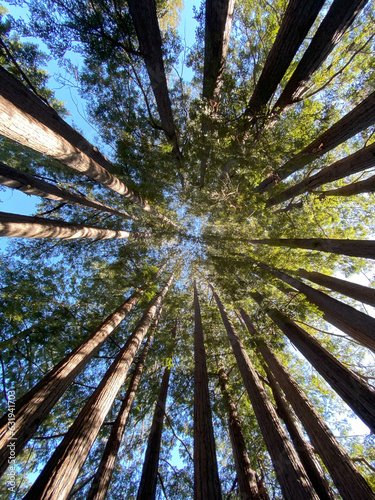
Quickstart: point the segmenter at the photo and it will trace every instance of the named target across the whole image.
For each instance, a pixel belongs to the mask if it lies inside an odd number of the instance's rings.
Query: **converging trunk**
[[[157,310],[160,306],[173,279],[173,274],[162,290],[153,300],[136,327],[134,331],[118,354],[102,380],[85,404],[78,416],[27,494],[24,500],[65,500],[69,493],[81,469],[111,406],[126,377],[129,368],[155,316]]]
[[[371,176],[365,180],[348,184],[338,188],[334,189],[317,192],[315,193],[319,193],[319,198],[324,198],[328,196],[340,196],[347,197],[359,194],[366,193],[375,193],[375,176]]]

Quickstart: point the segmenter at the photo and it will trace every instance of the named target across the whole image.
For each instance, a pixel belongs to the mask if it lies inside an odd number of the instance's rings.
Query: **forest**
[[[0,371],[1,375],[0,498],[10,500],[118,499],[273,500],[375,500],[375,271],[374,204],[375,182],[375,0],[201,0],[79,0],[15,0],[0,10],[0,200],[7,200],[12,192],[21,191],[37,202],[32,214],[0,212]],[[77,92],[89,127],[75,126],[75,116],[52,88],[47,67],[50,60],[59,64],[61,87]],[[29,14],[19,18],[11,9],[23,7]],[[193,17],[186,11],[194,3]]]

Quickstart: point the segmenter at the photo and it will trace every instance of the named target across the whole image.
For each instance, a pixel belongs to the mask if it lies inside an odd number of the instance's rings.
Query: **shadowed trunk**
[[[341,187],[335,189],[318,192],[315,193],[319,193],[319,199],[324,198],[328,196],[341,196],[346,197],[364,193],[375,193],[375,175],[362,181],[351,183]]]
[[[307,146],[285,163],[281,168],[265,179],[258,185],[255,191],[259,193],[263,193],[273,186],[276,182],[284,179],[293,173],[301,169],[306,165],[312,162],[352,137],[375,123],[375,92],[373,92],[357,106]]]
[[[280,247],[298,248],[333,253],[343,255],[366,258],[375,259],[375,240],[360,240],[340,239],[318,238],[313,238],[301,239],[297,238],[289,239],[260,239],[256,240],[250,239],[249,242],[256,245],[261,244]]]
[[[51,219],[46,219],[41,217],[21,215],[3,212],[0,212],[0,237],[35,238],[74,239],[117,239],[151,237],[151,233],[133,232],[88,226]]]
[[[212,419],[209,393],[207,368],[203,329],[200,310],[199,300],[195,280],[194,283],[194,318],[195,322],[194,337],[194,446],[194,500],[217,500],[222,497],[216,455],[215,441],[212,423]]]
[[[258,489],[257,476],[251,466],[250,460],[248,456],[246,446],[242,432],[241,425],[238,415],[236,406],[229,392],[228,381],[223,364],[219,362],[219,370],[218,374],[221,391],[228,418],[228,427],[236,470],[238,485],[240,490],[241,498],[251,500],[269,500],[268,495],[264,496]]]
[[[317,272],[310,272],[300,268],[298,271],[299,276],[307,279],[317,284],[321,285],[339,293],[372,306],[375,307],[375,289],[330,276]]]
[[[142,317],[134,331],[118,354],[102,380],[84,406],[62,441],[25,497],[25,500],[65,500],[69,493],[81,469],[111,406],[126,377],[129,368],[138,350],[173,279],[173,274],[162,290],[154,299]]]
[[[244,114],[256,117],[273,95],[303,41],[308,33],[325,1],[323,0],[312,0],[308,2],[300,0],[290,0],[286,10],[279,30],[274,43],[266,59],[263,69],[250,100],[247,108]]]
[[[345,366],[321,345],[322,344],[297,325],[290,319],[276,309],[267,309],[266,312],[295,346],[345,402],[347,403],[363,422],[373,431],[375,430],[375,392],[367,383]],[[255,301],[260,305],[263,301],[261,294],[255,292],[250,294]]]
[[[329,166],[322,169],[317,173],[305,179],[275,196],[266,202],[267,207],[273,206],[306,192],[311,191],[318,187],[336,180],[342,179],[355,173],[364,171],[375,166],[375,142],[369,146],[365,147],[354,153],[336,162]]]
[[[70,204],[75,204],[99,211],[117,215],[121,217],[133,217],[129,213],[119,210],[110,207],[80,194],[71,192],[58,186],[47,182],[32,175],[6,165],[0,161],[0,184],[4,185],[13,189],[17,189],[29,195],[33,195]]]
[[[285,500],[308,499],[318,499],[309,479],[297,455],[278,418],[275,410],[268,398],[266,393],[245,349],[226,312],[217,294],[213,290],[213,294],[217,304],[242,377],[265,442],[271,457],[277,478]]]

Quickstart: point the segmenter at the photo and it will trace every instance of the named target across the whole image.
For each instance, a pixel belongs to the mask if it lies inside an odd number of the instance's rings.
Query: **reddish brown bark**
[[[319,198],[324,198],[328,196],[341,196],[346,197],[355,195],[363,193],[375,193],[375,176],[372,176],[362,181],[351,183],[335,189],[316,192],[320,193]]]

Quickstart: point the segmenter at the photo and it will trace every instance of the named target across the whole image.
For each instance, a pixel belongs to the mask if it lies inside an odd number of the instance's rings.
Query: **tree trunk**
[[[313,74],[322,64],[334,48],[341,40],[345,32],[351,25],[368,0],[334,0],[328,12],[319,27],[310,44],[276,103],[274,108],[277,114],[279,114],[287,109],[296,102],[298,102],[307,89],[307,83]]]
[[[93,227],[80,224],[70,223],[53,219],[49,219],[33,216],[29,216],[0,212],[0,237],[35,238],[76,239],[88,239],[88,238],[101,240],[106,239],[122,239],[131,237],[135,238],[144,237],[150,237],[152,233],[144,233]]]
[[[204,63],[203,86],[203,97],[209,100],[217,101],[222,83],[222,76],[224,69],[227,54],[235,4],[235,0],[206,0],[205,30],[205,48]]]
[[[335,496],[323,472],[322,468],[314,454],[312,447],[305,439],[302,432],[297,423],[289,407],[287,402],[282,394],[280,387],[267,365],[262,366],[267,374],[267,378],[273,394],[277,407],[277,412],[279,416],[284,422],[296,450],[313,486],[318,495],[320,500],[334,500]]]
[[[207,369],[203,330],[200,309],[199,300],[196,285],[194,281],[194,304],[195,318],[194,341],[194,449],[194,500],[217,500],[222,498],[216,455],[214,432],[213,431],[211,411],[209,394]]]
[[[295,346],[337,393],[369,428],[375,432],[375,391],[364,381],[345,366],[329,352],[314,338],[288,318],[276,309],[268,309],[266,312]],[[250,294],[258,304],[262,304],[263,298],[260,294],[255,292]]]
[[[340,329],[357,341],[375,352],[375,319],[336,299],[303,283],[299,280],[285,273],[261,263],[256,263],[260,268],[275,276],[304,294],[308,301],[316,305],[323,313],[323,319]]]
[[[309,272],[303,269],[299,269],[298,272],[299,276],[307,279],[317,284],[321,285],[339,293],[372,306],[375,307],[375,289],[354,283],[331,276],[326,275],[318,272]]]
[[[231,322],[217,294],[213,291],[219,310],[241,374],[265,442],[273,463],[276,475],[280,485],[285,500],[289,500],[318,498],[304,469],[276,414],[275,410],[268,398],[259,378],[240,339]]]
[[[126,394],[114,423],[99,465],[90,487],[86,500],[105,500],[107,492],[112,476],[116,459],[131,408],[141,377],[149,348],[154,335],[150,335],[145,344],[139,359],[134,369]],[[153,330],[155,330],[162,311],[162,307],[160,307],[154,322]]]
[[[99,211],[117,215],[121,217],[132,217],[129,213],[112,208],[78,193],[73,193],[63,188],[40,179],[32,175],[6,165],[0,161],[0,184],[9,187],[13,189],[17,189],[29,195],[33,195],[70,204],[75,204]]]
[[[137,291],[131,295],[127,300],[102,322],[100,326],[77,347],[54,367],[37,385],[15,402],[15,416],[17,423],[15,434],[15,454],[19,454],[40,425],[47,417],[54,406],[82,370],[93,357],[114,330],[123,320],[134,306],[138,303],[140,297],[143,292]],[[8,466],[9,451],[7,447],[9,440],[7,413],[0,419],[0,476]]]
[[[273,374],[285,393],[288,400],[296,413],[307,433],[313,446],[322,459],[329,473],[343,500],[374,500],[374,495],[365,480],[357,470],[349,456],[327,426],[317,411],[295,381],[288,373],[274,354],[264,342],[260,342],[258,348]]]
[[[269,500],[268,494],[266,497],[259,492],[257,481],[257,475],[253,470],[247,452],[246,446],[242,432],[241,425],[238,415],[236,406],[229,392],[228,381],[223,364],[220,363],[218,373],[222,396],[228,417],[228,427],[236,470],[238,483],[242,499],[251,500]]]
[[[364,130],[375,123],[375,91],[357,106],[333,125],[316,139],[284,164],[281,168],[265,179],[258,185],[255,191],[259,193],[263,193],[273,186],[276,182],[284,179],[293,173],[301,169],[306,165],[317,159],[363,130]]]
[[[357,257],[375,259],[375,240],[359,240],[341,239],[319,238],[313,238],[301,239],[297,238],[289,239],[268,239],[248,240],[252,244],[263,244],[272,246],[307,249]]]
[[[255,117],[267,103],[273,94],[288,68],[309,30],[313,24],[325,0],[312,0],[307,3],[301,0],[290,0],[274,43],[265,62],[262,72],[252,95],[245,113]]]
[[[351,183],[335,189],[318,192],[319,194],[319,199],[324,198],[323,199],[327,196],[341,196],[345,197],[352,196],[357,194],[366,193],[375,193],[375,175],[362,181]]]
[[[59,116],[52,108],[47,105],[4,69],[0,67],[0,134],[30,148],[54,159],[60,163],[77,171],[93,179],[125,197],[145,210],[167,222],[174,224],[167,218],[149,206],[148,202],[134,193],[121,181],[110,173],[113,166],[99,151],[63,120]]]
[[[267,207],[273,206],[306,192],[314,189],[323,185],[346,177],[358,172],[361,172],[374,166],[375,164],[375,142],[369,146],[365,147],[354,153],[336,162],[329,166],[322,169],[317,173],[305,179],[268,200],[266,204]]]
[[[155,0],[128,0],[129,11],[136,31],[141,51],[151,83],[163,129],[168,139],[173,144],[175,156],[179,157],[180,153],[174,124],[171,104],[169,96],[163,58],[162,47],[162,43],[156,9]]]
[[[154,299],[144,314],[142,318],[96,389],[88,400],[58,447],[25,497],[25,500],[62,500],[66,499],[81,469],[111,406],[126,377],[130,365],[143,340],[168,289],[173,279],[173,274],[162,290]]]

